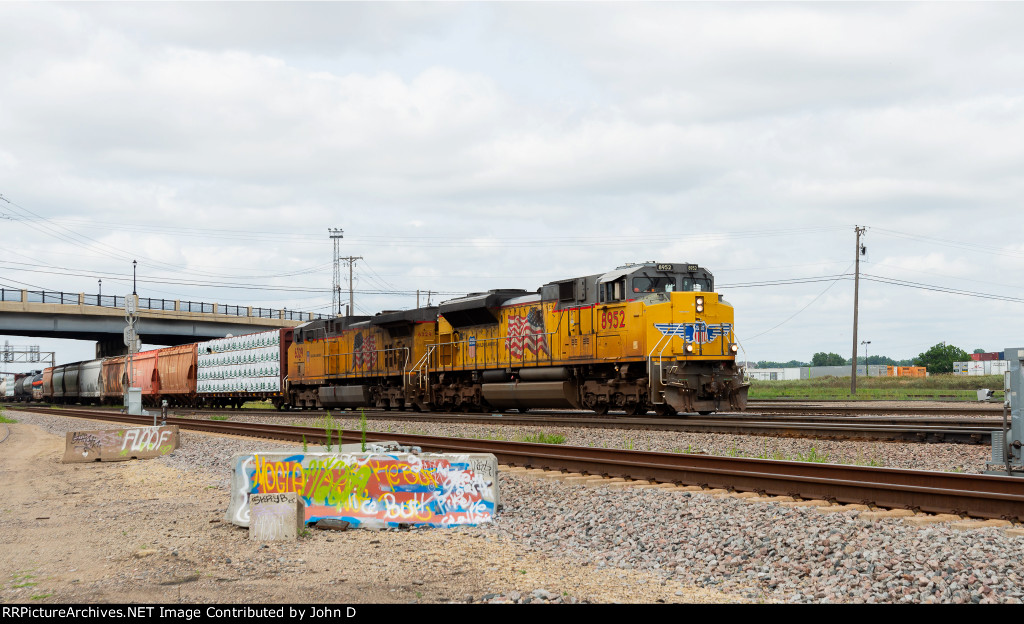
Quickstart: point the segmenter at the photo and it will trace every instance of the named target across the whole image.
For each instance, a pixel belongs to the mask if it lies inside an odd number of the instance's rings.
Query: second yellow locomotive
[[[602,414],[613,408],[637,415],[652,410],[667,415],[689,412],[709,413],[722,409],[743,410],[748,388],[736,363],[737,349],[732,306],[714,291],[714,276],[698,265],[646,263],[620,267],[610,272],[548,283],[533,293],[520,290],[495,290],[450,300],[436,307],[310,322],[296,329],[289,355],[286,402],[295,406],[411,408],[422,410],[464,410],[468,411],[543,408],[586,408]]]

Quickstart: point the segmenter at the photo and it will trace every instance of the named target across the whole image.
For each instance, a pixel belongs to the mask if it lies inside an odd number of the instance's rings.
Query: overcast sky
[[[534,290],[547,281],[602,272],[635,260],[698,263],[715,274],[720,292],[736,307],[737,331],[748,360],[809,360],[815,351],[852,352],[853,281],[836,276],[853,273],[855,224],[867,227],[863,273],[915,285],[861,281],[859,340],[871,340],[868,353],[910,358],[943,340],[970,350],[1024,346],[1024,5],[1015,3],[682,3],[257,3],[0,3],[0,250],[0,287],[72,291],[123,295],[131,292],[131,260],[138,259],[139,295],[326,312],[331,304],[332,248],[328,227],[344,228],[342,255],[356,257],[356,312],[415,307],[416,289],[450,294],[510,287]],[[39,344],[65,362],[94,357],[93,343],[0,336],[16,345]]]

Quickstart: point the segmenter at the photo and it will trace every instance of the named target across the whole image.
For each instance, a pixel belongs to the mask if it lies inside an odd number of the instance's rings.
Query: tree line
[[[969,361],[970,355],[961,348],[943,342],[935,345],[926,351],[913,358],[897,360],[884,355],[870,355],[867,359],[867,365],[910,366],[924,366],[932,373],[949,373],[953,371],[953,362]],[[810,362],[791,360],[787,362],[757,361],[757,368],[791,368],[811,366],[852,366],[851,360],[835,353],[818,352],[813,355]],[[865,359],[858,356],[858,365],[865,364]],[[985,353],[985,349],[975,349],[973,353]]]

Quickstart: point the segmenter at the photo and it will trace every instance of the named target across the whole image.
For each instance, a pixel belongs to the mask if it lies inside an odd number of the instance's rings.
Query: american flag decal
[[[536,356],[541,354],[550,355],[546,342],[543,317],[539,308],[532,308],[526,316],[508,316],[508,334],[506,338],[506,346],[513,358],[521,359],[524,355],[524,351],[528,351]]]
[[[377,364],[377,353],[375,336],[369,334],[364,338],[363,334],[359,333],[354,340],[354,363],[356,368],[374,368]]]

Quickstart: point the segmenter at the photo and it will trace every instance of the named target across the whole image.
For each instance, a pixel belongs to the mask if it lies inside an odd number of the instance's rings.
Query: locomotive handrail
[[[405,358],[402,364],[400,373],[396,370],[394,374],[401,374],[403,379],[403,387],[405,387],[406,370],[411,357],[411,353],[409,347],[392,347],[384,349],[366,350],[332,354],[318,354],[313,356],[323,358],[329,362],[331,358],[339,358],[345,356],[349,356],[375,354],[394,352],[405,352]],[[372,368],[367,368],[366,372],[390,374],[393,367],[385,363],[384,367],[375,366]],[[352,372],[347,373],[334,373],[348,376],[361,371],[353,371],[352,365],[346,368]],[[339,369],[342,368],[339,361]],[[325,375],[329,374],[325,369]]]
[[[503,336],[479,339],[473,336],[469,339],[449,342],[441,342],[430,344],[431,348],[469,344],[471,338],[475,341],[474,346],[482,351],[491,343],[497,344],[501,341],[506,341],[504,349],[495,349],[495,357],[493,365],[498,366],[506,365],[512,367],[514,360],[511,355],[511,346],[508,341],[519,338],[524,339],[531,337],[539,337],[543,339],[547,355],[547,365],[552,364],[554,360],[550,337],[558,332],[548,332],[546,333],[536,333],[518,336]],[[439,361],[436,368],[444,370],[478,370],[489,365],[486,361],[482,364],[480,362],[480,350],[474,353],[471,367],[467,365],[465,359],[461,368],[456,368],[455,362],[447,364]],[[525,360],[525,352],[524,357],[515,359],[520,367],[536,367],[546,363],[537,356],[533,361]],[[508,359],[504,361],[501,357],[502,353],[507,353]],[[451,358],[454,360],[454,351]]]
[[[427,376],[422,371],[427,368],[430,357],[433,353],[437,344],[430,344],[424,354],[409,372],[408,375],[418,374],[417,382],[417,386],[423,389],[427,388],[424,382]]]

